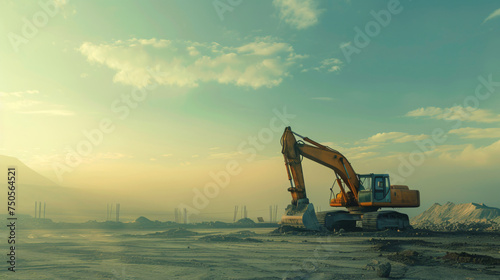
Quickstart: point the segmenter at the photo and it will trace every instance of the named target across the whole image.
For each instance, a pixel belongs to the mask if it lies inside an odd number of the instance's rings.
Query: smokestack
[[[37,201],[35,201],[35,216],[34,216],[36,220],[37,216]]]
[[[39,205],[38,214],[39,218],[41,218],[41,202],[37,203],[39,204],[38,207]]]
[[[187,224],[188,221],[187,216],[187,210],[188,209],[184,208],[184,224]]]
[[[110,204],[110,209],[109,220],[113,219],[112,218],[113,212],[113,204]]]
[[[278,205],[275,205],[274,221],[275,222],[277,222],[278,218],[277,220]]]
[[[275,221],[273,219],[273,207],[271,204],[269,207],[270,220],[269,221],[271,222]]]
[[[120,205],[118,202],[116,205],[116,222],[119,222],[119,215],[120,209]]]
[[[244,207],[244,217],[246,220],[247,216],[247,213],[246,204]]]
[[[46,215],[45,217],[46,211],[46,202],[44,202],[43,218],[45,219]]]
[[[235,206],[234,215],[233,222],[235,222],[237,217],[238,211],[238,206],[237,205]]]

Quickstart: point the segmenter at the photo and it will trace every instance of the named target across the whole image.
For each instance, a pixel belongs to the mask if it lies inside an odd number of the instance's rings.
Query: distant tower
[[[184,224],[187,224],[188,222],[187,214],[187,210],[188,209],[184,208]]]
[[[116,222],[119,222],[119,215],[120,209],[120,205],[118,202],[116,205]]]
[[[238,207],[236,204],[235,208],[233,222],[235,222],[237,217],[238,211]]]
[[[112,218],[113,212],[113,204],[110,204],[110,209],[109,220],[113,219]]]
[[[35,201],[35,213],[34,217],[36,220],[37,216],[37,201]]]
[[[38,218],[41,218],[41,202],[37,203],[39,204],[38,207],[39,205],[38,214]]]
[[[45,217],[46,211],[46,202],[44,202],[43,218],[45,219],[46,215]]]

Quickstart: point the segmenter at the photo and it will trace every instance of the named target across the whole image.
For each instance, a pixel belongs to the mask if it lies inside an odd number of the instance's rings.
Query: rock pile
[[[498,231],[500,228],[500,209],[476,203],[456,204],[449,202],[443,205],[436,203],[421,214],[413,218],[411,221],[412,226],[419,229],[423,229],[435,231]]]

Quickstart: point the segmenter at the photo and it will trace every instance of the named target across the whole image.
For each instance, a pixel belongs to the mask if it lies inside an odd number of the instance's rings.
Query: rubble
[[[458,253],[453,253],[447,252],[447,254],[441,258],[444,260],[449,261],[457,263],[470,263],[486,265],[499,265],[500,263],[500,259],[495,258],[488,256],[483,255],[469,254],[464,252]]]
[[[285,225],[281,225],[281,226],[274,230],[270,232],[270,234],[275,235],[292,235],[311,236],[309,235],[316,236],[321,236],[330,235],[333,233],[325,229],[325,230],[321,231],[314,231],[302,228],[298,228],[291,226]]]
[[[391,264],[388,262],[386,262],[378,265],[376,270],[379,277],[383,277],[385,278],[389,277],[391,270]]]

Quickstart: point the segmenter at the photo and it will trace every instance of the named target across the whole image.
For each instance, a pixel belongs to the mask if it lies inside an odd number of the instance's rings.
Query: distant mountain
[[[37,186],[41,186],[45,187],[49,186],[53,187],[59,185],[41,175],[26,165],[18,159],[13,157],[6,156],[0,155],[0,174],[1,182],[5,182],[7,177],[7,168],[11,166],[16,167],[18,172],[17,177],[18,181],[24,185]]]
[[[46,203],[46,218],[68,221],[85,221],[89,219],[102,219],[105,215],[106,199],[99,195],[85,190],[60,186],[54,182],[41,175],[16,158],[7,156],[0,155],[0,186],[5,186],[7,179],[7,168],[14,165],[17,169],[16,212],[19,214],[28,214],[34,217],[35,209],[35,201],[42,202],[42,207],[41,211],[43,217],[43,203]],[[3,203],[7,200],[2,193],[0,199],[5,200],[0,203]]]
[[[443,205],[436,203],[422,213],[411,220],[412,224],[418,224],[427,222],[437,224],[446,222],[451,223],[461,223],[481,221],[496,221],[500,222],[500,208],[489,207],[481,203],[474,203],[456,204],[449,202]]]

